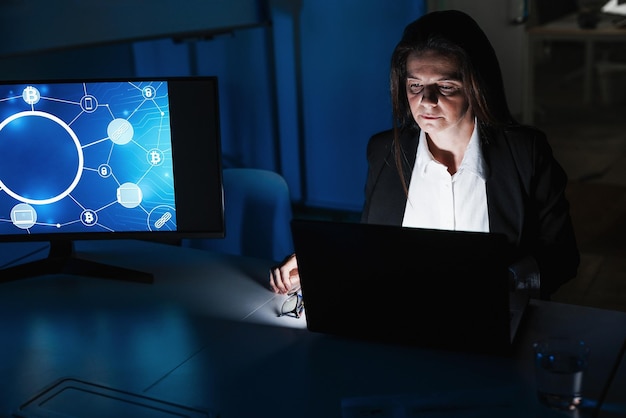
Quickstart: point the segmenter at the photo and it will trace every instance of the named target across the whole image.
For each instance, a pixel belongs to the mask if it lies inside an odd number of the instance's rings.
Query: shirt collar
[[[486,171],[479,134],[477,128],[477,121],[475,120],[474,128],[472,133],[462,162],[457,172],[465,170],[472,172],[484,180],[486,179]],[[429,165],[434,164],[441,164],[434,159],[428,147],[425,131],[420,130],[419,143],[416,158],[416,164],[419,169],[419,172],[423,177],[426,173]]]

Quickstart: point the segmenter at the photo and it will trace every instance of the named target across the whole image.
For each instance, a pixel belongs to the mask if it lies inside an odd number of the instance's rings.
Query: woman
[[[564,283],[576,276],[580,259],[565,194],[567,176],[554,157],[544,134],[535,128],[518,124],[511,115],[507,105],[499,63],[489,40],[473,19],[463,12],[451,10],[430,13],[408,25],[392,55],[390,79],[394,124],[393,129],[374,135],[369,141],[367,150],[368,168],[362,222],[430,228],[504,233],[516,250],[515,261],[509,268],[519,285],[533,290],[537,296],[547,299]],[[270,272],[270,286],[276,293],[287,293],[299,283],[295,253]]]

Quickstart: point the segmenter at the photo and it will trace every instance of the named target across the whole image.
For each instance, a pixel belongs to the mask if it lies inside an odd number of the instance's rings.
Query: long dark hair
[[[403,130],[418,131],[418,126],[413,117],[407,98],[406,85],[407,72],[406,65],[409,54],[432,50],[454,58],[460,64],[459,72],[471,107],[478,122],[478,129],[483,135],[489,126],[501,126],[516,123],[510,112],[506,98],[500,66],[495,52],[485,33],[469,15],[457,10],[430,12],[405,27],[402,38],[392,53],[390,76],[390,88],[394,125],[394,141],[396,164],[406,192],[407,187],[403,168],[403,160],[399,138]]]

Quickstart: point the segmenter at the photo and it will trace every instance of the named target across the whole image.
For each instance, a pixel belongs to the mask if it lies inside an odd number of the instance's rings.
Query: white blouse
[[[415,165],[409,184],[409,192],[403,220],[403,226],[436,229],[489,232],[489,224],[485,180],[486,170],[477,130],[475,125],[462,162],[456,173],[452,176],[447,172],[447,167],[434,159],[428,148],[426,134],[421,131]]]

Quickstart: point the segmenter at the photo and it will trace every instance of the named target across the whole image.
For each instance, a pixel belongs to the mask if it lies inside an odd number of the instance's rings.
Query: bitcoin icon
[[[160,150],[156,149],[153,149],[148,152],[147,157],[148,161],[151,165],[156,166],[161,165],[163,162],[163,154]]]
[[[27,86],[23,91],[22,96],[23,100],[29,105],[33,105],[39,102],[40,98],[40,94],[39,90],[32,86]]]
[[[84,210],[81,215],[81,219],[82,223],[86,226],[92,226],[96,224],[97,222],[97,214],[92,210]]]

